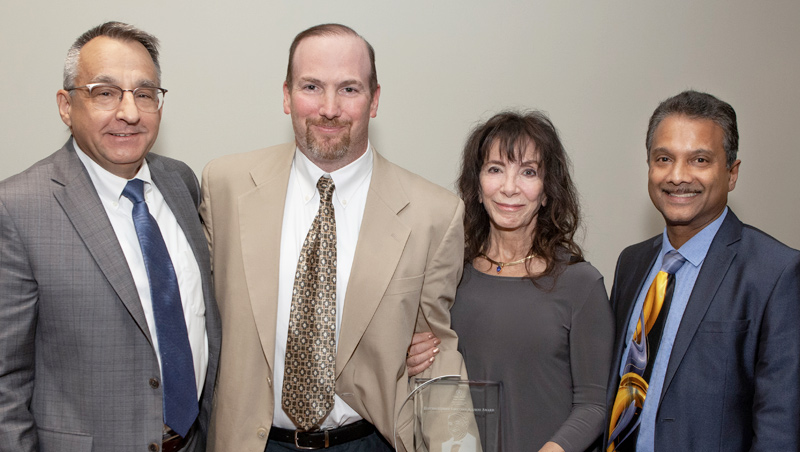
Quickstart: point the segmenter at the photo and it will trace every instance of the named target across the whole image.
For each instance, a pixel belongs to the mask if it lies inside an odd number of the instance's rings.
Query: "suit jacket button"
[[[159,380],[156,378],[152,378],[149,380],[149,384],[152,389],[158,389],[160,385]]]
[[[148,451],[153,452],[158,452],[159,450],[159,445],[156,443],[150,443],[148,447]]]
[[[265,439],[267,436],[267,429],[262,427],[257,430],[257,434],[260,439]]]

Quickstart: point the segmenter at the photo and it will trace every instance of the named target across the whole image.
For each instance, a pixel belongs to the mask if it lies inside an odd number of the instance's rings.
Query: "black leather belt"
[[[163,439],[161,443],[161,452],[176,452],[182,449],[189,441],[176,433],[175,435]],[[187,437],[190,435],[186,435]]]
[[[309,432],[279,428],[274,426],[270,428],[269,439],[286,443],[294,444],[299,449],[305,449],[310,450],[323,449],[362,438],[371,434],[376,430],[374,426],[365,420],[361,420],[356,422],[342,427],[325,430]]]
[[[162,440],[161,452],[176,452],[183,448],[188,442],[188,437],[190,436],[191,430],[190,431],[185,438],[180,436],[171,429],[166,430],[169,428],[165,426],[165,431],[164,436]]]

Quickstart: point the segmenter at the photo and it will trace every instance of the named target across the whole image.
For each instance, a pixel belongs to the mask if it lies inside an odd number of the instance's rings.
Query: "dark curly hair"
[[[543,273],[534,277],[527,268],[533,282],[540,277],[551,275],[557,277],[563,267],[558,265],[559,257],[566,250],[568,264],[583,261],[583,253],[573,238],[580,224],[579,202],[576,189],[570,175],[570,161],[553,124],[544,113],[536,111],[506,111],[497,114],[471,131],[462,154],[461,171],[457,182],[459,194],[465,204],[465,262],[471,262],[489,247],[490,218],[480,199],[481,194],[480,175],[484,163],[493,145],[499,142],[499,151],[512,162],[521,161],[527,145],[532,143],[538,153],[543,173],[543,184],[547,203],[539,209],[531,247],[527,254],[535,254],[546,261],[546,267]]]

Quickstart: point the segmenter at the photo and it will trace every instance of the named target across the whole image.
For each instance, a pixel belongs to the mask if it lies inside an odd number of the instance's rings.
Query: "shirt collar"
[[[678,250],[681,255],[695,267],[700,266],[705,258],[712,242],[716,234],[720,228],[728,212],[727,205],[720,216],[704,228],[685,243]],[[668,238],[666,227],[662,234],[662,238],[661,259],[668,252],[674,249]]]
[[[335,185],[335,189],[333,195],[345,209],[348,203],[362,184],[370,177],[372,171],[374,158],[371,145],[368,141],[367,151],[352,163],[331,173],[327,173],[318,167],[296,147],[294,162],[298,183],[304,202],[310,202],[317,192],[316,185],[320,177],[325,176],[331,177]]]
[[[73,145],[77,152],[78,157],[86,169],[102,202],[111,203],[116,206],[122,196],[122,192],[127,184],[128,180],[109,172],[92,159],[81,149],[73,137]],[[140,169],[134,177],[145,181],[144,188],[145,194],[149,193],[152,189],[152,180],[148,165],[146,160],[144,160]]]

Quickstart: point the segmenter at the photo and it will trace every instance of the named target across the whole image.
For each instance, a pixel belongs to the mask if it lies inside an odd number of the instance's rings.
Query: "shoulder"
[[[390,184],[392,180],[396,181],[413,206],[417,208],[421,208],[435,212],[454,212],[462,203],[459,197],[452,192],[414,173],[387,160],[376,152],[375,163],[375,170],[372,177],[377,179],[373,184]]]
[[[199,185],[197,177],[194,172],[187,164],[182,161],[160,155],[151,153],[147,157],[148,164],[150,165],[150,171],[154,178],[158,178],[162,181],[161,177],[179,177],[183,184],[188,190],[195,205],[199,204]],[[168,196],[168,192],[164,191],[164,186],[161,187],[163,195]],[[162,182],[156,181],[157,185]]]
[[[294,154],[295,146],[294,142],[282,144],[246,152],[230,154],[214,159],[207,164],[204,170],[204,175],[213,173],[224,174],[248,174],[251,170],[255,170],[264,165],[275,165],[281,162],[291,162]]]
[[[641,242],[628,246],[620,253],[618,261],[618,267],[622,267],[628,265],[638,265],[638,262],[645,258],[646,256],[650,256],[659,250],[661,246],[663,237],[661,233],[655,236]]]
[[[168,171],[178,171],[184,173],[193,173],[190,167],[182,161],[176,159],[153,153],[149,153],[147,157],[148,164],[152,166],[159,166]]]
[[[590,263],[586,261],[582,261],[574,264],[566,265],[560,277],[564,278],[567,284],[572,284],[576,283],[585,284],[592,284],[603,280],[602,274]]]
[[[737,254],[734,265],[762,274],[771,271],[779,271],[787,266],[791,262],[796,263],[800,257],[800,251],[793,249],[757,228],[739,221],[741,220],[730,210],[713,240],[709,249],[709,256],[723,256],[732,251]]]
[[[780,255],[797,255],[800,251],[792,248],[776,239],[770,235],[753,226],[747,224],[743,224],[742,231],[742,241],[745,246],[755,246],[769,253],[776,253]]]
[[[556,283],[556,291],[561,291],[574,307],[579,308],[587,304],[602,303],[603,306],[608,306],[608,297],[603,276],[595,267],[588,262],[583,261],[568,265],[562,264],[563,271],[558,275]]]
[[[45,194],[50,192],[52,188],[52,177],[54,169],[55,159],[57,154],[64,151],[62,150],[50,155],[36,163],[22,172],[12,176],[0,182],[0,202],[7,204],[16,198],[29,198],[38,194]]]
[[[771,268],[777,270],[782,269],[791,264],[797,265],[800,260],[800,251],[792,248],[774,238],[768,234],[750,225],[742,224],[741,239],[738,252],[743,256],[747,266],[752,268],[756,267],[761,271]]]

